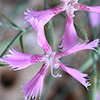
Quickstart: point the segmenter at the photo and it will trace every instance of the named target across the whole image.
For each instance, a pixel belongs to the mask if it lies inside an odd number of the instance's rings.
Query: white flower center
[[[60,77],[63,76],[58,73],[55,75],[54,73],[54,69],[58,69],[59,68],[59,64],[55,62],[57,61],[56,60],[55,56],[56,52],[54,50],[51,55],[46,55],[46,56],[48,60],[47,60],[49,64],[50,66],[51,64],[51,75],[56,78],[56,77]]]
[[[77,4],[78,0],[63,0],[61,1],[65,4],[66,8],[66,12],[69,17],[74,17],[75,15],[74,16],[74,11],[76,11],[75,7],[73,6]]]

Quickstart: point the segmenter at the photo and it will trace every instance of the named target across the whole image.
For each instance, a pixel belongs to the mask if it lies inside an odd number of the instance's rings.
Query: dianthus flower
[[[40,70],[35,76],[35,77],[28,82],[24,85],[23,90],[25,96],[25,100],[30,100],[31,98],[35,100],[37,100],[36,99],[39,93],[39,98],[41,97],[43,84],[44,78],[47,71],[50,65],[51,67],[51,75],[56,78],[57,77],[61,77],[62,75],[58,73],[56,74],[53,73],[53,70],[59,68],[63,70],[73,77],[78,81],[84,86],[88,89],[88,86],[90,86],[90,84],[86,78],[88,75],[89,74],[82,73],[79,71],[73,68],[68,67],[61,63],[62,62],[58,59],[64,56],[69,55],[73,53],[77,52],[81,50],[91,49],[92,50],[96,50],[95,47],[98,47],[99,40],[97,39],[87,44],[86,43],[80,44],[78,44],[69,49],[62,52],[57,53],[57,52],[52,50],[46,39],[44,34],[44,30],[42,26],[41,25],[41,21],[39,21],[38,26],[38,28],[36,29],[38,37],[37,40],[38,40],[38,44],[43,48],[44,52],[44,54],[43,55],[39,54],[31,55],[22,53],[16,50],[12,49],[11,49],[8,51],[12,54],[9,54],[0,59],[0,61],[4,61],[5,62],[15,71],[23,69],[29,66],[30,65],[40,62],[43,62],[43,64]],[[34,26],[35,28],[35,25]]]
[[[100,13],[100,6],[96,6],[92,7],[84,5],[78,3],[78,0],[60,0],[61,2],[62,3],[54,8],[48,10],[40,11],[32,11],[28,9],[27,12],[25,12],[26,17],[25,18],[26,22],[29,22],[29,26],[31,24],[35,31],[37,27],[38,26],[34,27],[34,24],[37,24],[35,23],[33,23],[31,20],[37,19],[37,22],[41,21],[44,22],[40,25],[44,27],[45,24],[53,17],[63,11],[66,11],[66,26],[64,34],[62,38],[62,42],[60,46],[61,49],[62,47],[62,51],[64,51],[72,47],[78,43],[78,37],[75,29],[73,23],[74,12],[79,10],[88,11],[99,13]]]

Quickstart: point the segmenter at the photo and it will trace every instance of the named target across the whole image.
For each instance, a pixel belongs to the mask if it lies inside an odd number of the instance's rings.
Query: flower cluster
[[[74,27],[73,22],[74,12],[78,10],[90,11],[100,13],[100,6],[96,7],[92,7],[86,6],[78,3],[77,4],[78,0],[61,0],[61,4],[52,9],[41,11],[32,11],[28,9],[27,8],[27,12],[25,12],[25,23],[27,23],[32,26],[32,27],[35,31],[37,35],[37,41],[39,46],[44,50],[44,54],[43,55],[37,54],[38,55],[33,55],[25,54],[13,49],[10,49],[9,52],[11,53],[0,59],[0,61],[4,61],[9,64],[13,70],[15,71],[23,69],[31,65],[39,62],[43,62],[43,64],[40,70],[33,79],[28,82],[24,85],[23,91],[25,95],[25,100],[30,100],[31,98],[36,100],[37,96],[41,97],[43,84],[44,78],[49,66],[51,66],[51,75],[56,78],[57,77],[61,77],[62,75],[58,73],[56,74],[53,73],[53,70],[59,68],[63,70],[73,77],[78,81],[84,86],[88,89],[88,85],[89,87],[91,85],[86,78],[88,75],[89,74],[82,73],[79,71],[73,68],[68,67],[61,63],[62,62],[58,59],[64,56],[69,55],[73,53],[77,52],[81,50],[85,50],[87,49],[94,50],[96,51],[95,47],[98,47],[99,39],[97,39],[89,43],[84,42],[83,44],[78,43],[78,37]],[[60,46],[61,49],[62,47],[62,52],[57,52],[52,50],[52,49],[48,43],[45,36],[44,29],[45,24],[53,17],[63,11],[66,11],[66,25],[65,32],[62,38],[62,43]]]

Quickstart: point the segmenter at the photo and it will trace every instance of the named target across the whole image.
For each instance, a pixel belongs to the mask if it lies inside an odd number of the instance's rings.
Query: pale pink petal
[[[88,49],[98,51],[94,48],[97,47],[98,47],[99,39],[97,39],[87,44],[86,43],[78,45],[75,46],[67,51],[68,54],[71,54],[77,52],[81,50],[85,50]]]
[[[60,61],[56,61],[59,63],[61,69],[68,73],[70,75],[78,81],[88,89],[88,86],[92,85],[87,81],[90,80],[85,78],[88,77],[88,74],[82,73],[79,71],[73,68],[65,67],[67,66],[63,65]]]
[[[22,53],[13,49],[8,51],[12,54],[9,54],[0,59],[0,61],[4,61],[5,62],[11,66],[11,69],[15,70],[14,71],[23,69],[29,66],[38,62],[44,61],[45,59],[43,55],[31,55]]]
[[[93,6],[88,6],[80,4],[76,5],[78,6],[78,10],[90,11],[93,12],[100,13],[100,6],[95,6],[91,7]]]
[[[31,18],[30,20],[30,24],[31,22],[33,25],[32,26],[35,30],[37,34],[37,41],[40,47],[41,45],[42,48],[45,52],[46,53],[48,54],[52,52],[52,50],[46,39],[44,31],[44,27],[42,25],[43,22],[41,21],[37,22],[39,21],[35,18]],[[35,24],[33,24],[33,23],[34,23]]]
[[[87,6],[89,9],[89,11],[93,12],[100,13],[100,6],[91,7]]]
[[[32,98],[32,100],[36,100],[36,99],[39,93],[39,98],[41,98],[42,91],[43,85],[44,77],[47,71],[48,67],[48,65],[43,64],[42,68],[40,70],[33,79],[28,82],[24,85],[24,87],[23,91],[25,96],[25,100],[31,100],[31,96]],[[29,97],[29,98],[28,99],[28,97]]]
[[[97,39],[87,44],[86,43],[86,42],[82,44],[78,44],[68,50],[64,51],[66,52],[57,53],[56,55],[58,58],[64,56],[77,52],[83,50],[87,50],[88,49],[98,51],[94,48],[97,47],[98,47],[99,39]]]
[[[66,20],[66,25],[65,32],[62,38],[63,40],[62,39],[62,43],[60,47],[61,49],[62,47],[62,51],[64,51],[74,46],[78,41],[78,39],[77,41],[78,37],[75,29],[73,23],[73,18],[70,17],[66,15],[67,21]]]
[[[44,31],[44,27],[41,27],[40,25],[40,29],[38,33],[37,34],[37,39],[38,43],[42,48],[46,54],[51,54],[52,50],[46,39]]]
[[[37,34],[37,38],[38,44],[42,47],[45,52],[45,53],[50,54],[52,50],[51,49],[51,48],[46,39],[44,31],[44,26],[52,17],[61,12],[65,10],[65,8],[64,4],[61,4],[59,5],[54,8],[48,10],[40,11],[30,11],[28,8],[26,13],[25,11],[26,18],[25,16],[25,19],[28,23],[29,22],[30,25],[32,25],[32,27],[35,31]]]
[[[61,4],[59,5],[54,8],[48,10],[40,11],[32,11],[28,9],[27,8],[27,12],[23,13],[26,15],[25,20],[29,22],[31,21],[28,21],[32,19],[30,18],[35,18],[39,21],[42,21],[42,26],[44,26],[52,17],[61,12],[65,10],[65,8],[63,4]],[[29,23],[33,26],[35,23]]]
[[[92,12],[90,12],[89,15],[91,26],[94,28],[98,27],[100,23],[100,14]]]
[[[36,18],[31,17],[29,21],[28,19],[29,23],[30,23],[37,34],[37,41],[40,47],[41,46],[45,52],[46,53],[48,54],[52,52],[51,48],[47,41],[45,36],[43,23],[45,23],[41,20],[39,20]]]
[[[32,27],[35,31],[37,33],[39,29],[39,26],[43,26],[41,24],[43,23],[38,23],[40,22],[36,19],[38,18],[35,18],[31,17],[30,20],[27,21],[32,25]]]

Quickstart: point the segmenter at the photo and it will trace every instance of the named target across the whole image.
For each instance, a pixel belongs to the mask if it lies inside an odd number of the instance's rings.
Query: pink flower
[[[25,68],[29,66],[30,65],[40,62],[43,62],[44,63],[42,67],[39,72],[38,72],[34,78],[24,85],[24,89],[23,89],[25,96],[25,100],[30,100],[31,97],[36,100],[36,99],[39,93],[39,97],[41,97],[42,92],[43,82],[44,78],[49,66],[51,66],[51,75],[56,78],[57,77],[61,77],[62,75],[58,73],[55,75],[53,72],[54,69],[56,69],[60,68],[76,79],[78,81],[84,86],[88,89],[88,85],[89,86],[91,85],[86,78],[89,75],[80,72],[80,71],[77,70],[73,68],[70,68],[62,64],[59,59],[60,58],[67,55],[77,52],[81,50],[85,50],[88,49],[92,50],[96,50],[95,47],[98,47],[99,40],[97,39],[87,44],[86,43],[82,44],[78,44],[67,50],[63,52],[57,53],[56,51],[52,51],[52,50],[49,45],[47,41],[46,42],[42,42],[39,44],[43,46],[43,49],[45,53],[42,55],[36,54],[38,55],[32,55],[21,53],[18,51],[17,51],[13,49],[8,51],[12,54],[9,54],[4,57],[0,59],[0,61],[3,61],[7,63],[11,66],[11,69],[16,70],[14,71],[19,70],[20,70]],[[45,37],[44,33],[41,33],[42,36]],[[45,40],[41,40],[43,39],[41,38],[40,37],[41,41],[43,41]]]
[[[74,13],[76,11],[80,10],[93,12],[100,13],[100,6],[94,7],[92,7],[84,5],[78,3],[78,0],[60,0],[61,2],[62,3],[54,8],[48,10],[40,11],[30,11],[28,8],[27,12],[25,12],[26,17],[25,18],[26,22],[29,22],[29,25],[32,25],[33,28],[36,32],[37,33],[38,28],[39,30],[39,26],[36,24],[41,21],[41,27],[45,27],[43,26],[53,17],[63,11],[66,11],[66,25],[65,32],[62,38],[62,42],[60,48],[62,48],[62,51],[64,51],[72,47],[77,44],[78,40],[78,37],[73,24],[73,17],[75,16]],[[36,22],[32,21],[34,20],[38,20]]]
[[[75,45],[77,45],[75,44],[79,41],[78,40],[77,41],[78,37],[75,29],[73,23],[73,18],[70,18],[66,13],[66,25],[65,32],[62,38],[62,44],[58,47],[63,48],[60,50],[65,51],[67,49],[69,49]]]
[[[100,14],[98,13],[96,13],[90,12],[89,15],[91,26],[94,28],[98,27],[100,24]]]
[[[89,11],[93,12],[100,13],[100,6],[95,7],[91,7],[77,3],[79,1],[77,0],[61,0],[61,1],[64,5],[65,6],[64,9],[66,6],[66,25],[65,32],[62,38],[63,38],[62,43],[60,47],[62,48],[62,51],[64,51],[72,47],[78,43],[78,37],[75,30],[73,23],[73,17],[75,16],[74,13],[75,11],[80,10]],[[96,21],[96,18],[95,19]]]

